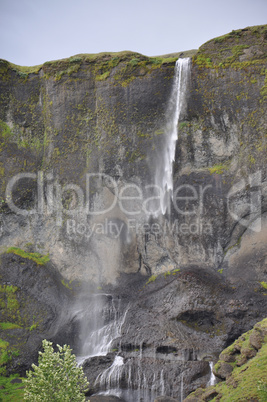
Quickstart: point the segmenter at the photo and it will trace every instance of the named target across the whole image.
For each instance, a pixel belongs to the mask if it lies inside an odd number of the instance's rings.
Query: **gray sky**
[[[163,54],[196,48],[208,40],[227,33],[235,29],[253,25],[267,24],[267,0],[129,0],[0,0],[0,57],[16,64],[29,66],[82,53],[96,53],[106,51],[116,51],[129,50],[136,51],[149,56]]]

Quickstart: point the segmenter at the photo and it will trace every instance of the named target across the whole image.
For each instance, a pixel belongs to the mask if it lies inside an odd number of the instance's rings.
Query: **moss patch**
[[[146,283],[146,285],[155,281],[157,277],[157,275],[154,275],[150,276],[150,277]]]
[[[230,167],[224,164],[222,164],[220,165],[215,165],[209,168],[209,172],[212,174],[223,174],[226,170],[230,169],[228,168]]]
[[[7,253],[12,253],[27,259],[31,260],[35,262],[39,265],[43,265],[50,261],[49,255],[43,255],[39,253],[35,252],[36,253],[29,253],[19,248],[15,247],[10,247],[9,249],[8,247]]]
[[[7,330],[21,328],[21,326],[17,324],[10,322],[1,322],[0,324],[0,328],[3,330]]]
[[[232,31],[228,34],[211,40],[202,45],[197,53],[193,58],[193,63],[197,64],[200,68],[222,68],[231,67],[237,69],[245,69],[249,66],[260,64],[265,65],[266,59],[266,42],[265,37],[267,33],[267,25],[260,25]]]

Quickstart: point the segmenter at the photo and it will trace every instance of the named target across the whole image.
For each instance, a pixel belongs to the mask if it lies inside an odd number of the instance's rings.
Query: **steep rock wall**
[[[142,201],[150,196],[145,191],[146,185],[153,184],[155,167],[159,160],[164,140],[165,113],[172,86],[175,58],[147,58],[138,54],[127,52],[119,54],[79,55],[69,59],[52,62],[26,70],[1,61],[1,120],[2,142],[1,165],[2,223],[1,247],[32,242],[38,251],[49,252],[53,261],[57,263],[63,274],[69,278],[84,276],[97,282],[114,282],[120,272],[142,272],[146,274],[156,274],[180,266],[200,264],[236,277],[235,268],[243,262],[242,243],[243,234],[250,239],[261,235],[254,228],[248,229],[261,214],[262,234],[264,239],[266,202],[266,26],[238,30],[211,41],[201,47],[192,59],[191,83],[187,96],[187,110],[179,123],[179,138],[177,146],[174,182],[175,198],[170,217],[150,219],[148,227],[143,226],[148,222],[144,212],[136,213],[140,208],[137,188],[124,188],[130,183],[143,190]],[[36,174],[38,170],[40,175],[17,180],[12,189],[13,203],[23,211],[37,209],[32,215],[12,213],[5,191],[9,180],[20,172]],[[266,246],[257,240],[261,261],[252,269],[249,265],[247,276],[259,275],[259,279],[264,279],[265,272]],[[96,173],[107,174],[92,179],[91,187],[86,187],[88,176]],[[135,198],[127,201],[125,209],[118,199],[120,195]],[[251,210],[251,190],[260,192]],[[88,214],[88,210],[100,213]]]

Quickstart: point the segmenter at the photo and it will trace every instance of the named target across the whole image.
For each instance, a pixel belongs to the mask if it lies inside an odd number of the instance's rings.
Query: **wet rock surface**
[[[127,402],[123,399],[115,396],[109,395],[111,396],[97,395],[95,396],[90,396],[90,402],[123,402]],[[89,401],[89,398],[88,399]]]

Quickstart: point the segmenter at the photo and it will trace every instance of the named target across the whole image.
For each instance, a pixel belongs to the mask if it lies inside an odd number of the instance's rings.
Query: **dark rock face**
[[[29,369],[32,363],[37,361],[38,355],[41,345],[43,339],[53,340],[59,344],[68,343],[72,343],[75,336],[75,325],[71,326],[71,306],[73,298],[71,292],[61,282],[63,279],[53,265],[49,263],[43,266],[39,265],[35,262],[25,258],[12,254],[3,254],[1,258],[0,272],[2,285],[1,286],[1,321],[10,325],[2,329],[1,334],[1,338],[8,343],[7,352],[9,356],[7,363],[7,372],[17,372],[24,376],[25,370]]]

